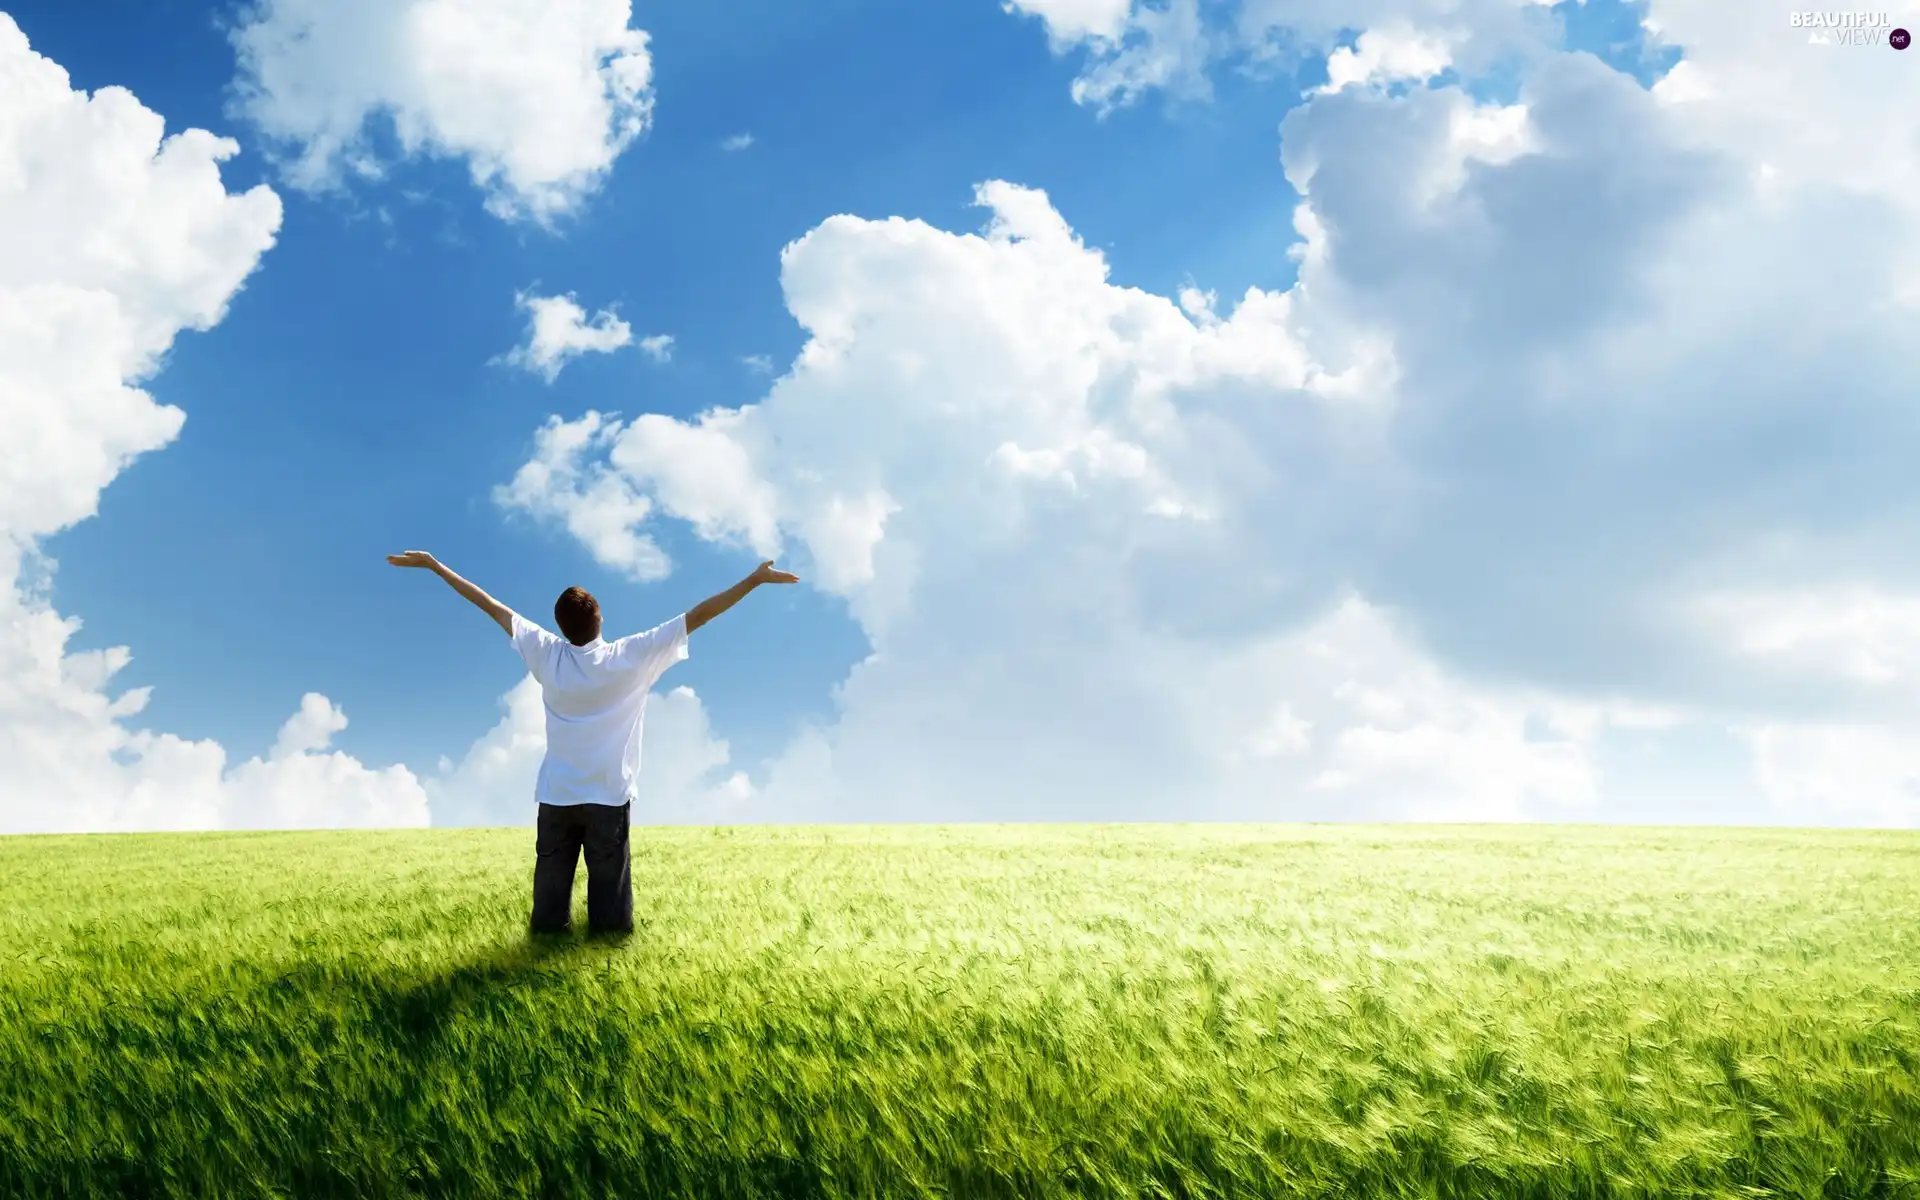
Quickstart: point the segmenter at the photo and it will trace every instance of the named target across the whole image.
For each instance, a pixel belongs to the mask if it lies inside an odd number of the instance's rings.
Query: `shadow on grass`
[[[480,1022],[501,1014],[524,991],[570,990],[578,967],[608,939],[566,935],[525,934],[523,938],[497,946],[464,961],[434,964],[424,971],[412,972],[396,969],[365,974],[351,980],[354,1006],[367,1014],[367,1032],[423,1051],[460,1017]]]

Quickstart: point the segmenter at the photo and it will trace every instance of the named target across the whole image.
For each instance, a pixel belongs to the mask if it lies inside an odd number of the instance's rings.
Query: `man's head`
[[[560,632],[569,642],[577,646],[584,646],[600,635],[601,627],[601,614],[596,600],[590,593],[578,587],[569,587],[559,596],[554,609],[555,619]]]

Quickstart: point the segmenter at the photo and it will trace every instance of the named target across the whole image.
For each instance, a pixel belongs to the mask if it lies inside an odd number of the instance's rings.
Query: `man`
[[[633,926],[629,836],[631,803],[638,790],[644,708],[650,688],[671,665],[687,657],[687,637],[763,583],[796,583],[798,577],[764,562],[747,578],[658,627],[608,643],[601,639],[601,614],[595,597],[582,589],[570,586],[556,601],[553,615],[564,639],[522,617],[421,550],[387,556],[391,565],[429,569],[502,626],[541,688],[546,715],[547,750],[535,785],[538,808],[531,930],[536,933],[565,933],[571,929],[571,899],[576,866],[584,846],[588,877],[588,933],[631,932]]]

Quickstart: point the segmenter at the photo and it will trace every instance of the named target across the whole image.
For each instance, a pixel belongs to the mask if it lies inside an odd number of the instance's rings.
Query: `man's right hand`
[[[401,553],[388,555],[387,560],[390,564],[401,567],[430,568],[437,566],[437,560],[427,551],[411,550]]]
[[[798,576],[792,573],[775,569],[771,559],[761,563],[749,578],[754,584],[789,584],[798,582]]]

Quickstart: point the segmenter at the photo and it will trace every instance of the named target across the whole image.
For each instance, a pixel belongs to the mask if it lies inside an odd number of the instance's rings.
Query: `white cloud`
[[[1401,441],[1435,498],[1423,544],[1390,571],[1392,597],[1415,611],[1440,653],[1483,670],[1587,689],[1603,681],[1713,718],[1748,742],[1761,792],[1795,820],[1915,822],[1895,745],[1920,731],[1920,707],[1907,698],[1917,663],[1906,625],[1918,586],[1898,549],[1913,536],[1911,477],[1888,444],[1905,438],[1899,372],[1883,349],[1913,317],[1913,135],[1876,127],[1893,151],[1875,155],[1853,138],[1859,113],[1896,110],[1897,86],[1878,60],[1851,70],[1787,44],[1742,9],[1655,2],[1650,12],[1688,57],[1651,95],[1585,58],[1549,59],[1527,80],[1513,137],[1484,137],[1472,171],[1437,157],[1440,101],[1425,93],[1398,100],[1330,98],[1290,117],[1283,136],[1289,171],[1317,213],[1320,292],[1391,339],[1412,400],[1425,411]],[[1587,173],[1614,193],[1575,218],[1555,211],[1554,196],[1598,198]],[[1375,136],[1395,142],[1390,155],[1355,152]],[[1856,751],[1855,769],[1820,773]]]
[[[1200,0],[1168,0],[1164,7],[1139,6],[1130,17],[1126,34],[1119,42],[1094,42],[1094,62],[1073,84],[1070,92],[1077,103],[1090,105],[1104,113],[1127,105],[1149,90],[1160,89],[1185,98],[1205,99],[1212,93],[1206,70],[1216,39],[1201,20]]]
[[[368,136],[375,119],[389,119],[405,154],[463,158],[495,215],[549,222],[575,209],[598,187],[620,154],[648,128],[653,111],[652,66],[646,33],[631,26],[630,0],[260,0],[245,11],[232,36],[239,60],[235,107],[270,137],[293,149],[284,169],[288,183],[308,191],[339,187],[347,176],[379,177],[384,171]]]
[[[474,826],[531,825],[536,817],[535,787],[539,767],[545,752],[544,712],[539,684],[528,674],[499,700],[504,713],[499,721],[469,747],[458,764],[442,759],[439,773],[425,781],[436,826]]]
[[[1175,788],[1190,815],[1513,817],[1590,806],[1597,786],[1592,744],[1605,710],[1543,695],[1480,689],[1447,676],[1364,601],[1341,605],[1317,583],[1292,595],[1272,551],[1346,526],[1331,492],[1377,457],[1381,409],[1326,383],[1350,364],[1316,359],[1289,297],[1253,291],[1225,316],[1198,292],[1174,302],[1108,284],[1102,256],[1082,245],[1042,193],[991,183],[979,195],[993,216],[985,235],[955,236],[916,222],[832,218],[785,251],[782,276],[790,307],[811,339],[763,403],[681,422],[652,414],[615,428],[595,414],[547,427],[654,506],[637,512],[634,534],[662,514],[689,521],[705,538],[755,541],[758,554],[795,540],[812,584],[846,597],[875,647],[840,688],[838,720],[801,737],[771,767],[752,811],[792,819],[1163,815]],[[1291,428],[1298,451],[1281,471],[1240,450],[1247,433]],[[1275,613],[1235,612],[1237,591],[1268,597]],[[1544,741],[1527,732],[1542,719],[1568,727]],[[1281,534],[1254,501],[1290,514]],[[1210,629],[1251,618],[1255,625],[1230,638]]]
[[[179,331],[211,328],[274,240],[281,218],[280,200],[265,186],[232,196],[222,186],[218,165],[237,151],[235,143],[196,129],[165,137],[162,119],[120,87],[78,93],[60,66],[33,52],[11,17],[0,16],[0,219],[0,422],[9,432],[0,442],[0,830],[16,832],[420,824],[426,816],[424,792],[404,766],[373,770],[327,747],[347,717],[322,695],[306,695],[269,755],[229,768],[222,746],[131,727],[150,696],[146,687],[109,695],[112,679],[132,658],[126,647],[68,653],[79,619],[54,612],[46,595],[54,565],[36,552],[39,541],[95,514],[99,494],[135,457],[167,445],[185,421],[181,410],[157,404],[139,385],[155,373]]]
[[[941,644],[939,633],[899,622],[840,689],[840,710],[833,726],[799,739],[771,769],[762,804],[800,820],[975,819],[1506,820],[1552,817],[1593,818],[1602,777],[1597,736],[1616,721],[1609,709],[1537,692],[1479,687],[1451,675],[1418,650],[1378,607],[1350,597],[1298,628],[1230,642],[1176,636],[1122,616],[1081,607],[1065,618],[1022,609],[993,590],[993,617],[944,634],[947,642],[996,626],[1000,645]],[[950,623],[987,588],[952,599],[921,601]],[[1031,631],[1006,628],[1009,618],[1030,621]]]
[[[721,147],[724,151],[731,152],[742,151],[752,146],[755,140],[751,133],[741,133],[727,137],[722,141]]]
[[[334,736],[347,726],[346,716],[324,696],[317,693],[309,693],[302,697],[300,709],[283,724],[271,754],[275,760],[324,749]]]
[[[641,415],[622,432],[613,430],[609,462],[623,480],[646,479],[663,509],[693,525],[703,538],[746,544],[762,555],[777,555],[779,547],[772,490],[755,478],[749,455],[733,437],[741,422],[738,411],[715,408],[688,424],[653,414]]]
[[[1103,114],[1131,103],[1150,90],[1159,89],[1202,99],[1211,93],[1205,69],[1222,40],[1203,23],[1200,0],[1165,0],[1161,5],[1130,4],[1128,0],[1006,0],[1002,10],[1041,18],[1054,54],[1065,54],[1079,47],[1087,51],[1087,65],[1070,89],[1076,102],[1091,105]]]
[[[136,385],[154,373],[177,332],[218,324],[232,295],[273,239],[281,215],[278,199],[265,187],[231,197],[220,186],[218,164],[238,151],[236,143],[196,129],[164,138],[163,121],[122,88],[103,88],[92,97],[70,89],[63,69],[33,52],[12,19],[0,14],[0,60],[9,99],[0,113],[0,334],[0,402],[8,430],[0,456],[0,529],[17,543],[56,532],[93,514],[99,493],[134,457],[170,442],[185,420],[180,410],[156,404]]]
[[[1832,187],[1767,185],[1752,168],[1769,149],[1716,139],[1695,108],[1668,103],[1585,56],[1563,56],[1539,67],[1523,84],[1524,150],[1458,169],[1460,100],[1448,90],[1320,97],[1286,121],[1282,157],[1322,231],[1306,274],[1324,304],[1390,340],[1401,375],[1402,454],[1432,496],[1419,537],[1387,562],[1380,593],[1415,611],[1438,652],[1483,670],[1583,687],[1605,681],[1725,713],[1809,720],[1862,701],[1836,686],[1788,684],[1778,654],[1737,653],[1678,614],[1692,598],[1869,585],[1894,593],[1913,589],[1893,549],[1904,537],[1909,485],[1888,444],[1901,436],[1899,372],[1883,351],[1902,324],[1900,254],[1913,218],[1841,179]],[[1560,204],[1582,197],[1578,222]]]
[[[1424,35],[1404,26],[1390,26],[1363,31],[1354,47],[1338,47],[1327,61],[1328,81],[1318,91],[1335,93],[1345,87],[1397,81],[1423,81],[1441,73],[1451,64],[1451,53],[1447,42],[1440,38]]]
[[[674,338],[670,335],[661,334],[649,336],[640,340],[639,349],[657,362],[665,363],[671,359]]]
[[[652,511],[652,502],[602,463],[584,461],[587,455],[611,445],[621,432],[621,423],[591,414],[579,421],[567,423],[554,419],[536,434],[535,457],[520,468],[511,482],[494,489],[494,501],[502,507],[558,522],[589,549],[599,561],[643,582],[664,577],[670,570],[670,559],[652,538],[634,530]]]
[[[1676,128],[1692,141],[1733,151],[1753,166],[1767,166],[1777,190],[1805,188],[1820,192],[1863,191],[1909,208],[1920,206],[1920,110],[1902,100],[1911,94],[1912,52],[1808,46],[1806,29],[1790,28],[1785,10],[1760,14],[1722,0],[1651,0],[1644,21],[1660,42],[1682,48],[1686,58],[1654,88],[1656,96],[1673,108]],[[1920,9],[1909,4],[1891,9],[1893,25],[1920,26]]]
[[[397,765],[378,770],[368,768],[350,755],[326,750],[333,735],[347,727],[346,715],[323,696],[308,692],[295,715],[286,722],[268,759],[252,759],[235,768],[224,780],[217,828],[332,828],[409,826],[427,824],[427,798],[419,782],[406,767]]]
[[[729,744],[713,736],[708,716],[696,693],[687,686],[674,686],[649,698],[643,735],[643,770],[640,799],[635,802],[636,818],[659,824],[718,824],[751,817],[757,796],[745,773],[731,768]]]
[[[569,423],[555,416],[536,435],[536,456],[519,470],[511,482],[495,489],[495,501],[509,510],[558,521],[585,544],[599,561],[644,582],[666,576],[670,562],[651,537],[637,529],[659,509],[691,523],[703,537],[744,545],[765,556],[777,555],[780,543],[772,488],[756,479],[749,455],[734,439],[739,413],[717,408],[687,424],[650,413],[629,424],[593,411]],[[592,458],[601,451],[609,452],[607,462]],[[649,482],[645,491],[634,485],[642,477]]]
[[[1130,0],[1008,0],[1003,5],[1004,11],[1021,13],[1042,18],[1051,39],[1063,49],[1083,40],[1111,42],[1119,39],[1124,32],[1131,8]]]
[[[743,357],[740,362],[755,374],[772,375],[776,369],[772,359],[768,356],[763,354],[756,354]]]
[[[1330,713],[1319,722],[1335,731],[1306,781],[1307,791],[1340,796],[1357,793],[1373,814],[1422,820],[1510,820],[1546,816],[1589,816],[1598,797],[1600,777],[1594,736],[1615,718],[1606,706],[1580,704],[1539,689],[1504,689],[1466,684],[1417,651],[1377,608],[1350,601],[1300,637],[1269,673]]]
[[[1822,586],[1697,595],[1684,602],[1684,613],[1701,641],[1719,646],[1729,653],[1788,672],[1800,681],[1821,677],[1867,686],[1900,686],[1920,676],[1920,593],[1894,593],[1870,585],[1827,584]]]
[[[529,314],[529,341],[505,355],[501,361],[523,368],[553,382],[568,362],[584,353],[609,353],[633,343],[631,327],[609,310],[600,310],[590,319],[572,294],[543,297],[524,292],[516,295],[516,304]],[[672,338],[662,343],[651,337],[642,346],[651,355],[662,361]]]

